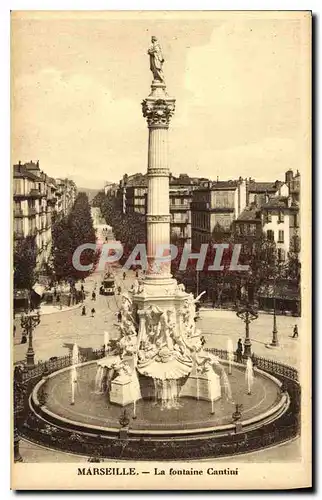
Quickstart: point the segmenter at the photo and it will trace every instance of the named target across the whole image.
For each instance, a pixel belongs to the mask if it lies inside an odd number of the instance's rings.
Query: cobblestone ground
[[[272,341],[273,317],[271,314],[259,313],[259,318],[250,324],[250,335],[252,343],[252,350],[256,355],[266,357],[299,368],[300,354],[300,342],[299,338],[292,338],[294,325],[297,324],[299,328],[299,335],[301,335],[301,318],[296,318],[285,316],[277,316],[277,324],[280,347],[275,349],[270,349],[265,346]],[[244,341],[245,333],[245,326],[242,320],[238,318],[234,312],[222,310],[201,310],[197,326],[200,329],[206,340],[206,346],[227,349],[227,341],[230,337],[236,348],[239,337]]]
[[[97,348],[102,346],[104,339],[104,331],[107,330],[112,338],[118,336],[117,319],[116,315],[122,299],[118,296],[105,297],[98,294],[102,273],[96,273],[86,279],[85,286],[87,297],[84,303],[87,309],[87,315],[82,317],[80,308],[67,311],[62,310],[42,316],[40,325],[34,330],[33,341],[36,361],[45,360],[52,356],[60,356],[68,353],[68,347],[75,342],[81,347]],[[251,324],[250,329],[253,351],[258,355],[277,360],[298,367],[300,356],[300,340],[291,338],[294,325],[298,323],[300,338],[304,333],[301,328],[300,318],[282,316],[277,317],[277,323],[281,347],[275,350],[266,348],[265,344],[271,341],[273,317],[267,314],[260,313],[258,319]],[[201,310],[197,326],[205,337],[208,347],[226,348],[229,337],[236,346],[238,338],[244,339],[244,324],[233,312],[213,310]],[[26,462],[84,462],[87,458],[53,451],[22,440],[20,446],[22,456]],[[248,462],[257,461],[274,461],[297,460],[299,456],[299,439],[281,446],[243,456],[242,461]],[[14,361],[21,361],[25,359],[28,344],[20,344],[21,338],[21,331],[20,322],[18,317],[15,321],[16,329],[13,353]],[[119,268],[116,272],[116,286],[120,285],[123,292],[129,289],[135,278],[135,272],[129,271],[123,281],[122,272]],[[97,300],[93,302],[90,297],[96,283]],[[93,319],[89,313],[93,306],[96,312]],[[228,460],[237,462],[241,459],[237,457]]]
[[[81,308],[70,310],[53,312],[42,316],[40,325],[34,330],[33,337],[33,345],[35,353],[35,361],[44,360],[48,359],[52,356],[59,356],[68,354],[68,346],[76,342],[81,347],[89,347],[97,348],[102,347],[104,340],[104,331],[107,330],[113,339],[118,333],[116,315],[119,309],[121,298],[120,296],[101,296],[98,292],[103,273],[96,273],[87,278],[84,286],[88,296],[84,302],[87,312],[86,316],[81,316]],[[25,360],[28,344],[20,344],[22,331],[19,318],[15,320],[16,328],[16,332],[14,340],[14,362]],[[135,277],[134,272],[128,270],[126,280],[122,279],[122,273],[119,269],[116,274],[116,283],[122,287],[122,292],[126,291],[131,285]],[[96,301],[91,301],[91,295],[94,288],[96,282]],[[95,314],[92,318],[90,312],[93,307],[95,308]]]

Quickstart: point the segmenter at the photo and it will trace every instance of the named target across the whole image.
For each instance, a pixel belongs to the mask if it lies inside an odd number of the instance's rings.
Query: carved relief
[[[151,127],[169,127],[170,119],[173,115],[175,110],[175,102],[170,100],[160,99],[152,101],[145,98],[142,103],[142,112],[144,117],[147,118],[148,126]]]
[[[146,217],[147,222],[153,222],[166,223],[170,223],[170,215],[151,215],[147,214]]]
[[[148,167],[148,172],[147,172],[149,177],[169,177],[169,169],[167,168],[162,168],[150,167],[149,169]]]

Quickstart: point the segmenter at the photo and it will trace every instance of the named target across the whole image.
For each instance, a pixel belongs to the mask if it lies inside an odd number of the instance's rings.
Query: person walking
[[[118,295],[121,295],[121,288],[122,287],[118,286]]]
[[[82,314],[81,312],[82,316],[86,316],[86,309],[85,304],[82,308]]]
[[[118,322],[121,322],[122,318],[122,314],[121,311],[119,311],[117,316],[118,318]]]
[[[299,326],[295,325],[293,330],[293,334],[292,338],[298,338],[299,334],[298,331],[298,327]]]
[[[126,278],[126,272],[123,272],[123,280],[127,279]]]
[[[92,308],[91,311],[91,317],[94,317],[96,310],[95,312],[95,308]]]
[[[96,294],[94,290],[92,293],[92,300],[95,301],[96,299]]]
[[[237,344],[236,357],[237,355],[237,361],[238,363],[242,363],[243,351],[243,347],[242,340],[240,337]]]

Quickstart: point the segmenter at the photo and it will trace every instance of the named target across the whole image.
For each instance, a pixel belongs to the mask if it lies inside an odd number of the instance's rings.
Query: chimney
[[[265,202],[266,204],[269,200],[269,197],[267,191],[265,193]]]
[[[217,184],[219,181],[219,176],[217,176]]]
[[[288,170],[285,174],[285,183],[289,183],[292,182],[293,178],[293,172],[292,170]]]

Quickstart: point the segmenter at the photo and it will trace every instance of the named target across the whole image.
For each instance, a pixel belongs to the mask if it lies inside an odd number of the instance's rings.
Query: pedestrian
[[[96,312],[94,307],[93,309],[92,307],[91,312],[91,316],[94,317],[95,312]]]
[[[84,287],[82,283],[81,287],[81,291],[84,292]]]
[[[137,279],[139,276],[138,270],[137,269],[135,275]]]
[[[118,295],[121,295],[121,288],[122,287],[118,286]]]
[[[96,299],[96,294],[94,290],[92,293],[92,300],[95,301]]]
[[[82,316],[85,316],[86,314],[86,309],[85,304],[82,308]]]
[[[243,349],[242,339],[240,337],[237,344],[236,357],[237,355],[237,361],[238,363],[242,363]]]
[[[299,334],[298,333],[298,327],[299,326],[295,325],[293,330],[293,334],[292,338],[298,338]]]
[[[13,337],[15,337],[16,329],[16,325],[13,325]]]
[[[123,272],[123,280],[127,279],[126,278],[126,272]]]
[[[118,322],[121,322],[122,316],[121,310],[120,312],[119,310],[118,314],[117,318],[118,316]]]

